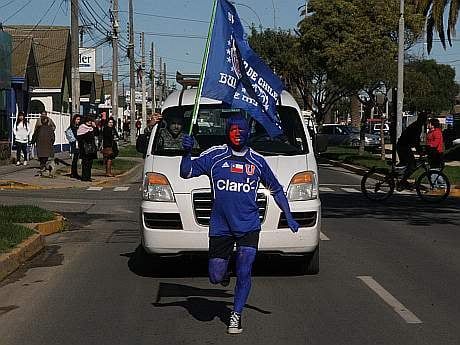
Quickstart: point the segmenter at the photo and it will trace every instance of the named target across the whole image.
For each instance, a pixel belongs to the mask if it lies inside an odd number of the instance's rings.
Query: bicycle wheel
[[[450,192],[450,182],[447,177],[443,172],[435,170],[430,170],[423,173],[419,177],[416,182],[416,189],[417,193],[422,200],[429,202],[440,202],[446,199]]]
[[[393,194],[395,186],[395,182],[393,177],[388,170],[380,169],[372,169],[366,173],[365,173],[361,181],[361,190],[364,195],[369,199],[375,201],[383,201],[390,197]]]

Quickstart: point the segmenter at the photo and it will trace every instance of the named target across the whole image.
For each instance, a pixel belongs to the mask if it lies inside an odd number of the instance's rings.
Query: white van
[[[190,124],[196,89],[192,88],[174,92],[166,99],[162,108],[163,122],[155,126],[149,141],[144,166],[143,200],[140,211],[140,225],[142,245],[147,253],[161,255],[179,255],[189,253],[206,253],[208,249],[208,228],[212,204],[210,182],[207,176],[184,180],[178,175],[182,152],[180,143],[167,145],[161,137],[166,128],[160,128],[171,119],[179,117],[184,121],[184,132],[188,130]],[[262,185],[259,191],[258,200],[261,222],[259,250],[268,254],[294,255],[299,257],[299,269],[306,273],[315,274],[319,271],[319,237],[321,226],[321,205],[318,188],[318,171],[310,136],[301,116],[300,109],[293,97],[287,92],[283,91],[278,110],[286,136],[286,140],[271,140],[261,126],[251,120],[251,131],[250,146],[256,151],[263,155],[280,182],[287,194],[293,216],[301,226],[296,235],[289,229],[284,215],[277,206],[267,190]],[[211,146],[224,144],[225,140],[225,121],[231,110],[224,107],[219,101],[201,98],[199,119],[194,129],[194,137],[199,146],[192,151],[192,156],[197,156]]]

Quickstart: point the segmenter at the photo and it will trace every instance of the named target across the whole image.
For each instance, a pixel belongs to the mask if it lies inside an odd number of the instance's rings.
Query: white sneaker
[[[23,165],[26,166],[28,162],[26,160],[25,162],[24,160]]]
[[[22,162],[18,161],[16,162],[16,166],[18,166],[22,164],[20,163]]]

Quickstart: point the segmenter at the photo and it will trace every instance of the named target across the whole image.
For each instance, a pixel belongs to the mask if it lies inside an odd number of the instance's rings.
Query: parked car
[[[287,138],[270,139],[263,127],[251,120],[251,131],[250,146],[265,157],[267,162],[283,186],[288,198],[293,216],[300,225],[299,234],[293,234],[288,227],[285,216],[276,205],[272,196],[262,185],[258,192],[258,200],[261,224],[259,251],[271,254],[296,256],[299,260],[299,270],[312,274],[319,272],[319,237],[321,226],[321,204],[318,187],[318,171],[311,138],[301,116],[299,107],[293,97],[288,92],[282,91],[278,111]],[[161,124],[157,124],[154,128],[148,145],[144,168],[143,199],[140,209],[140,229],[142,246],[147,253],[162,256],[192,253],[206,253],[208,249],[208,229],[212,203],[212,197],[209,178],[205,176],[186,180],[179,177],[179,167],[183,150],[176,147],[157,147]],[[212,126],[198,128],[194,135],[199,147],[193,149],[192,155],[197,156],[211,146],[225,144],[225,121],[231,110],[226,108],[221,102],[203,97],[200,102],[200,112],[206,112],[207,120]],[[190,125],[196,90],[192,88],[174,92],[165,100],[162,110],[163,118],[167,123],[169,116],[182,117],[186,130]]]
[[[356,128],[345,125],[333,124],[324,124],[319,128],[319,133],[327,136],[329,146],[339,145],[343,145],[352,146],[356,147],[360,145],[360,132],[359,128]],[[380,136],[373,134],[365,133],[365,147],[376,147],[380,146]]]

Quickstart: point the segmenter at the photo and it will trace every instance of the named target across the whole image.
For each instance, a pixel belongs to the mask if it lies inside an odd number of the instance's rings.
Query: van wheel
[[[318,245],[312,253],[306,254],[306,255],[302,257],[300,264],[300,273],[304,275],[315,275],[319,273],[320,257],[319,252],[319,243]]]

